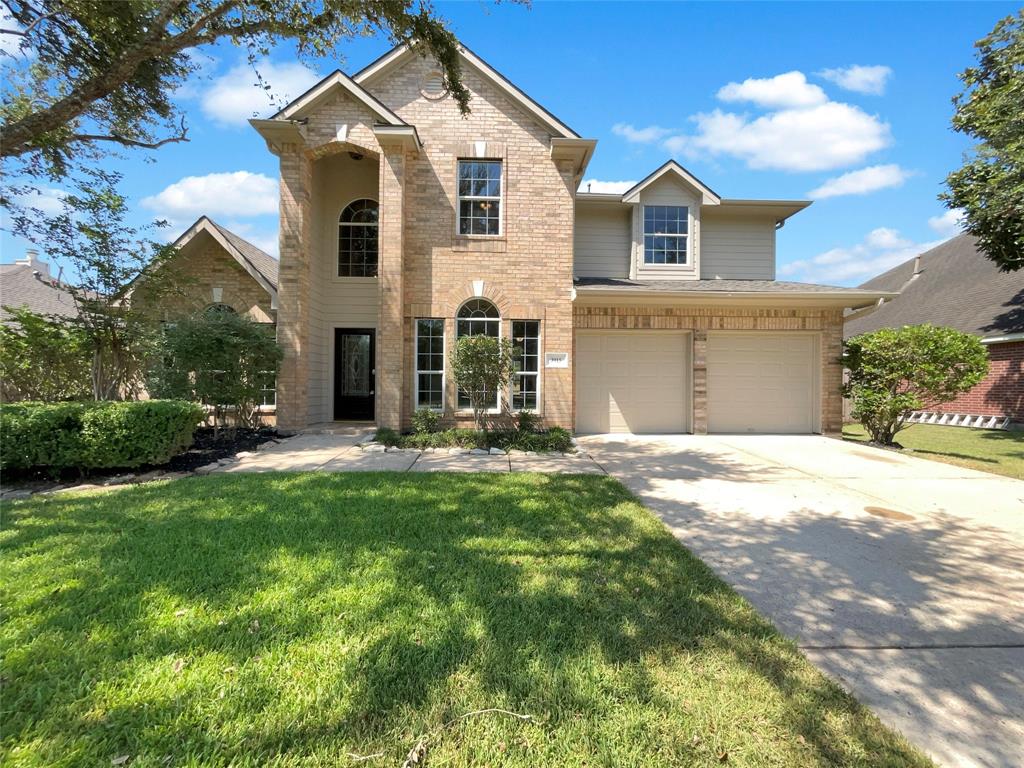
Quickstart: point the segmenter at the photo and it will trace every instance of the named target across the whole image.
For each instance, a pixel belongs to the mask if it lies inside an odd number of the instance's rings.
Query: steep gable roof
[[[507,95],[511,100],[547,127],[555,136],[577,139],[581,136],[555,116],[480,57],[460,43],[459,52],[464,60]],[[361,86],[368,85],[370,81],[399,66],[413,55],[418,55],[412,46],[402,43],[383,55],[353,76],[354,82]]]
[[[383,124],[397,126],[407,126],[408,124],[372,94],[339,69],[324,78],[271,117],[270,120],[282,120],[295,119],[339,90],[344,91],[368,108]]]
[[[276,307],[278,279],[278,261],[274,258],[243,238],[212,221],[208,216],[202,216],[172,244],[177,248],[183,248],[201,233],[206,233],[221,245],[228,254],[265,289],[271,297],[272,305]]]
[[[689,186],[695,188],[702,194],[702,204],[714,205],[721,203],[721,197],[699,179],[674,160],[669,160],[631,188],[622,195],[622,201],[628,203],[637,202],[642,191],[666,175],[675,176]]]
[[[997,337],[1024,332],[1024,272],[1004,273],[978,249],[974,237],[962,234],[920,255],[919,270],[915,278],[915,257],[864,283],[864,289],[901,291],[900,296],[877,307],[848,317],[844,329],[847,337],[883,328],[926,323],[947,326],[983,337]]]

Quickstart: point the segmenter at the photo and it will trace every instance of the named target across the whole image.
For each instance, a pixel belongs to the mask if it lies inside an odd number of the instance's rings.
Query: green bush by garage
[[[0,405],[0,437],[2,441],[0,465],[5,471],[45,468],[56,470],[69,469],[129,468],[149,464],[163,464],[192,444],[194,432],[204,415],[201,407],[195,403],[173,400],[82,403],[47,403],[29,402]]]

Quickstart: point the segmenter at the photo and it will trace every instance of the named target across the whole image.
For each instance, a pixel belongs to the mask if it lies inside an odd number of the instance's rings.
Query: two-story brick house
[[[470,51],[463,50],[464,81],[472,94],[470,115],[461,116],[434,63],[400,46],[351,77],[335,72],[270,119],[250,121],[280,160],[280,260],[277,303],[278,337],[286,353],[278,382],[278,424],[289,429],[332,420],[372,419],[380,426],[403,427],[417,408],[431,407],[456,420],[468,412],[447,370],[448,352],[460,335],[482,333],[512,337],[521,351],[518,372],[503,396],[511,409],[534,409],[546,423],[588,432],[835,431],[841,423],[839,356],[844,308],[864,306],[889,293],[775,282],[775,230],[807,202],[723,199],[676,163],[668,162],[622,196],[576,193],[597,142],[582,138]]]

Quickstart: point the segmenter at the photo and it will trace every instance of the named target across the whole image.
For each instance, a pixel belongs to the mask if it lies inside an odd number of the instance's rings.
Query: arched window
[[[500,337],[500,314],[496,306],[487,299],[469,299],[459,309],[456,316],[456,337],[485,335],[496,338]],[[471,404],[469,395],[459,390],[457,403],[459,408],[470,408]],[[498,393],[495,393],[494,400],[490,407],[495,410],[498,406]]]
[[[236,310],[228,304],[222,303],[213,303],[206,307],[204,314],[212,316],[228,314],[236,314]]]
[[[378,203],[369,199],[361,199],[353,202],[342,211],[339,220],[338,277],[376,277],[378,273],[378,230],[379,208]]]

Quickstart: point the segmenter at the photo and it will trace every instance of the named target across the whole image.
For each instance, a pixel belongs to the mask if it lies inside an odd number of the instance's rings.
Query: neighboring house
[[[845,323],[845,337],[849,337],[882,328],[928,323],[952,328],[979,336],[988,349],[990,364],[989,375],[974,388],[954,401],[936,408],[937,413],[993,417],[1024,424],[1024,272],[1004,273],[977,248],[974,238],[964,233],[862,284],[863,290],[900,291],[898,298],[850,315]]]
[[[75,317],[78,313],[74,300],[61,281],[49,273],[49,264],[40,260],[38,251],[30,249],[26,251],[26,256],[10,264],[0,264],[0,322],[7,322],[11,316],[6,308],[26,308],[38,314],[65,317]]]
[[[278,424],[287,430],[336,419],[371,419],[381,427],[404,428],[417,408],[435,408],[450,421],[469,417],[468,401],[455,390],[447,357],[459,335],[510,336],[520,349],[519,370],[504,397],[513,410],[534,410],[548,423],[587,432],[836,432],[842,420],[840,351],[844,310],[872,304],[888,292],[776,282],[775,232],[808,202],[724,199],[675,162],[667,162],[622,196],[576,192],[597,142],[581,137],[470,51],[462,49],[463,78],[472,95],[471,113],[464,117],[446,92],[435,63],[399,46],[352,77],[336,71],[269,119],[250,121],[280,160],[280,275],[278,283],[278,337],[286,354],[278,381]]]

